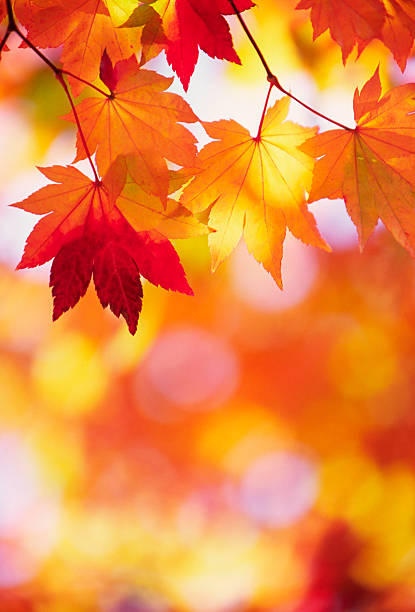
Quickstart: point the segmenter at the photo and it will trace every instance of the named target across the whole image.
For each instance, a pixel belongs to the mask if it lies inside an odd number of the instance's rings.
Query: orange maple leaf
[[[326,30],[329,29],[332,37],[342,49],[343,63],[347,59],[355,44],[358,45],[358,55],[372,39],[378,38],[391,50],[395,59],[403,72],[413,45],[415,34],[415,3],[411,0],[301,0],[296,8],[301,9],[311,8],[311,19],[313,27],[313,38],[315,39]]]
[[[115,163],[119,166],[124,165],[127,176],[122,192],[116,198],[117,208],[127,221],[137,231],[144,231],[153,229],[170,238],[174,239],[194,237],[209,233],[210,229],[202,223],[186,208],[179,202],[172,198],[168,198],[166,203],[162,202],[157,196],[148,193],[137,183],[131,170],[135,170],[135,156],[119,157]],[[183,182],[189,181],[190,176],[182,176],[180,172],[169,171],[169,193],[176,192]]]
[[[184,190],[180,201],[195,214],[213,205],[209,217],[209,225],[217,231],[209,236],[213,270],[234,250],[243,232],[248,249],[282,287],[281,266],[283,243],[287,228],[305,243],[329,249],[317,230],[314,218],[307,208],[305,202],[305,192],[311,185],[313,160],[296,148],[315,132],[315,128],[306,128],[285,120],[290,101],[286,96],[267,111],[259,137],[252,137],[246,129],[234,121],[225,120],[203,124],[209,136],[217,140],[204,147],[198,155],[197,166],[203,169]]]
[[[27,25],[28,36],[32,43],[41,48],[63,46],[61,58],[64,69],[87,81],[92,82],[97,80],[102,55],[105,49],[113,63],[126,59],[139,50],[140,44],[137,28],[131,28],[119,29],[114,27],[108,12],[107,8],[101,0],[43,0],[39,8],[31,12],[31,18]],[[78,95],[86,85],[75,79],[70,79],[71,85],[74,95]]]
[[[415,35],[415,3],[411,0],[386,0],[386,4],[387,12],[381,35],[381,39],[384,43],[392,52],[395,59],[403,72],[412,48]]]
[[[332,38],[341,46],[344,63],[357,42],[360,52],[374,37],[381,37],[382,28],[386,15],[385,8],[381,0],[301,0],[296,9],[311,9],[311,19],[313,27],[313,38],[315,39],[329,28]]]
[[[354,111],[357,124],[356,129],[327,131],[312,138],[299,148],[317,158],[309,200],[311,202],[324,198],[344,198],[348,212],[357,229],[362,248],[380,219],[402,245],[415,256],[415,180],[413,173],[415,146],[415,84],[404,85],[393,89],[381,98],[381,87],[378,69],[374,74],[360,92],[356,89],[354,97]]]
[[[134,178],[147,192],[156,194],[163,199],[167,198],[169,177],[166,159],[182,166],[194,166],[196,151],[196,140],[192,133],[178,122],[194,122],[198,120],[187,103],[179,95],[163,91],[169,87],[173,79],[164,77],[154,72],[138,68],[137,59],[133,56],[105,70],[106,85],[112,85],[113,89],[109,96],[98,93],[84,99],[77,105],[76,109],[90,153],[96,152],[96,161],[100,173],[104,174],[119,155],[134,154],[135,160]],[[74,162],[86,158],[86,153],[82,140],[78,133],[77,144],[77,155]],[[72,112],[67,118],[74,120]]]

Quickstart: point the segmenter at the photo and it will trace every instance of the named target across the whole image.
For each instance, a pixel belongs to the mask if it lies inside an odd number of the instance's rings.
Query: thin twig
[[[331,118],[316,110],[307,104],[303,102],[284,88],[280,83],[277,77],[272,73],[266,60],[242,16],[236,6],[234,0],[228,0],[234,11],[242,27],[255,50],[266,72],[268,82],[273,86],[309,111],[318,116],[339,127],[348,131],[353,131],[353,129]]]
[[[50,69],[54,72],[57,77],[61,73],[61,69],[59,68],[52,62],[25,36],[23,34],[16,26],[15,31],[30,49],[36,53],[43,62],[47,64]]]
[[[239,21],[247,36],[254,48],[265,69],[268,78],[272,77],[276,78],[271,71],[266,60],[257,44],[248,27],[245,21],[241,15],[234,2],[234,0],[229,0],[230,3]]]

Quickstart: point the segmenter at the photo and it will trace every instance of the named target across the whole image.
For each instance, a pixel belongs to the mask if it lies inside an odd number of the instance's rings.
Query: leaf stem
[[[354,129],[347,126],[329,117],[318,111],[299,99],[290,92],[286,90],[279,84],[273,83],[273,77],[270,78],[272,79],[268,79],[271,84],[276,86],[282,93],[288,96],[293,100],[314,114],[318,116],[339,127],[348,131],[354,131]]]
[[[8,13],[9,23],[7,31],[7,35],[14,31],[20,37],[31,50],[35,52],[38,56],[53,72],[64,90],[70,104],[78,129],[79,135],[87,157],[93,172],[95,182],[98,184],[100,180],[89,150],[87,144],[78,115],[77,111],[67,84],[62,74],[67,74],[75,78],[79,78],[59,68],[40,51],[19,29],[15,21],[11,4],[11,0],[6,0]],[[108,97],[108,95],[94,86],[90,83],[80,78],[78,79],[93,87]],[[0,44],[4,44],[8,37],[4,37]]]
[[[87,157],[93,172],[96,183],[101,183],[98,175],[89,150],[84,133],[83,132],[76,108],[66,82],[65,81],[61,70],[56,75],[64,90],[70,103],[76,124],[77,124],[79,135]]]
[[[302,101],[284,88],[280,83],[277,77],[272,73],[266,60],[248,27],[244,19],[235,4],[234,0],[228,0],[232,7],[242,27],[255,50],[266,72],[268,82],[273,86],[309,111],[318,116],[339,127],[348,131],[354,131],[353,129],[321,113]],[[262,128],[262,122],[260,126]]]
[[[270,83],[262,113],[256,137],[253,139],[257,142],[258,142],[260,141],[262,128],[268,104],[271,92],[274,85],[273,83]]]
[[[106,92],[102,89],[98,87],[86,80],[76,75],[71,72],[64,69],[63,70],[62,68],[61,73],[73,78],[81,82],[94,89],[100,93],[110,99],[111,96],[112,95]]]

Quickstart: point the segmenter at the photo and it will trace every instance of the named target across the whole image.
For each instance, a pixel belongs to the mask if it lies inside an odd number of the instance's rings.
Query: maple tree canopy
[[[382,94],[378,69],[354,97],[355,128],[348,127],[310,107],[280,85],[248,28],[244,15],[262,9],[249,0],[45,0],[41,2],[0,0],[0,18],[6,26],[0,44],[0,53],[8,52],[7,42],[12,31],[21,37],[21,45],[32,49],[54,73],[65,92],[71,110],[64,116],[77,129],[76,152],[72,165],[39,169],[52,182],[13,206],[42,216],[29,236],[18,268],[38,266],[53,259],[50,280],[54,299],[53,318],[58,318],[84,295],[92,278],[101,305],[124,317],[132,334],[136,331],[143,295],[140,277],[169,290],[193,294],[170,239],[208,235],[213,270],[230,255],[242,236],[251,254],[263,265],[282,289],[281,262],[287,229],[304,243],[330,251],[307,204],[323,198],[343,198],[363,248],[379,219],[411,254],[415,256],[415,177],[413,171],[415,148],[415,83],[397,86]],[[269,90],[255,136],[233,119],[200,123],[212,141],[199,150],[190,127],[200,120],[183,97],[168,91],[174,77],[168,78],[144,66],[162,51],[186,92],[201,51],[216,59],[241,64],[226,17],[239,20],[265,69]],[[301,0],[296,7],[301,15],[308,9],[315,39],[327,30],[340,47],[344,63],[356,46],[358,54],[376,38],[390,51],[403,72],[415,37],[415,3],[404,0]],[[318,127],[304,127],[286,119],[291,98],[337,127],[318,133]],[[41,50],[61,47],[58,65]],[[74,164],[86,158],[93,177],[81,173]],[[269,107],[270,91],[279,90],[284,96]]]

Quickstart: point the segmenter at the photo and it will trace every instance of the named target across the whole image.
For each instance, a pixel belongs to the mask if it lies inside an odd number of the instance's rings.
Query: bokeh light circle
[[[277,451],[262,456],[252,463],[242,479],[240,494],[240,504],[245,512],[254,520],[267,527],[282,527],[287,526],[297,521],[307,513],[313,505],[318,491],[318,478],[316,465],[310,458],[297,453],[285,451]]]
[[[188,411],[208,410],[222,403],[233,393],[239,378],[239,366],[234,351],[224,340],[201,328],[187,326],[167,331],[158,338],[142,363],[137,380],[137,392],[144,411],[160,420],[174,418],[178,408]]]

